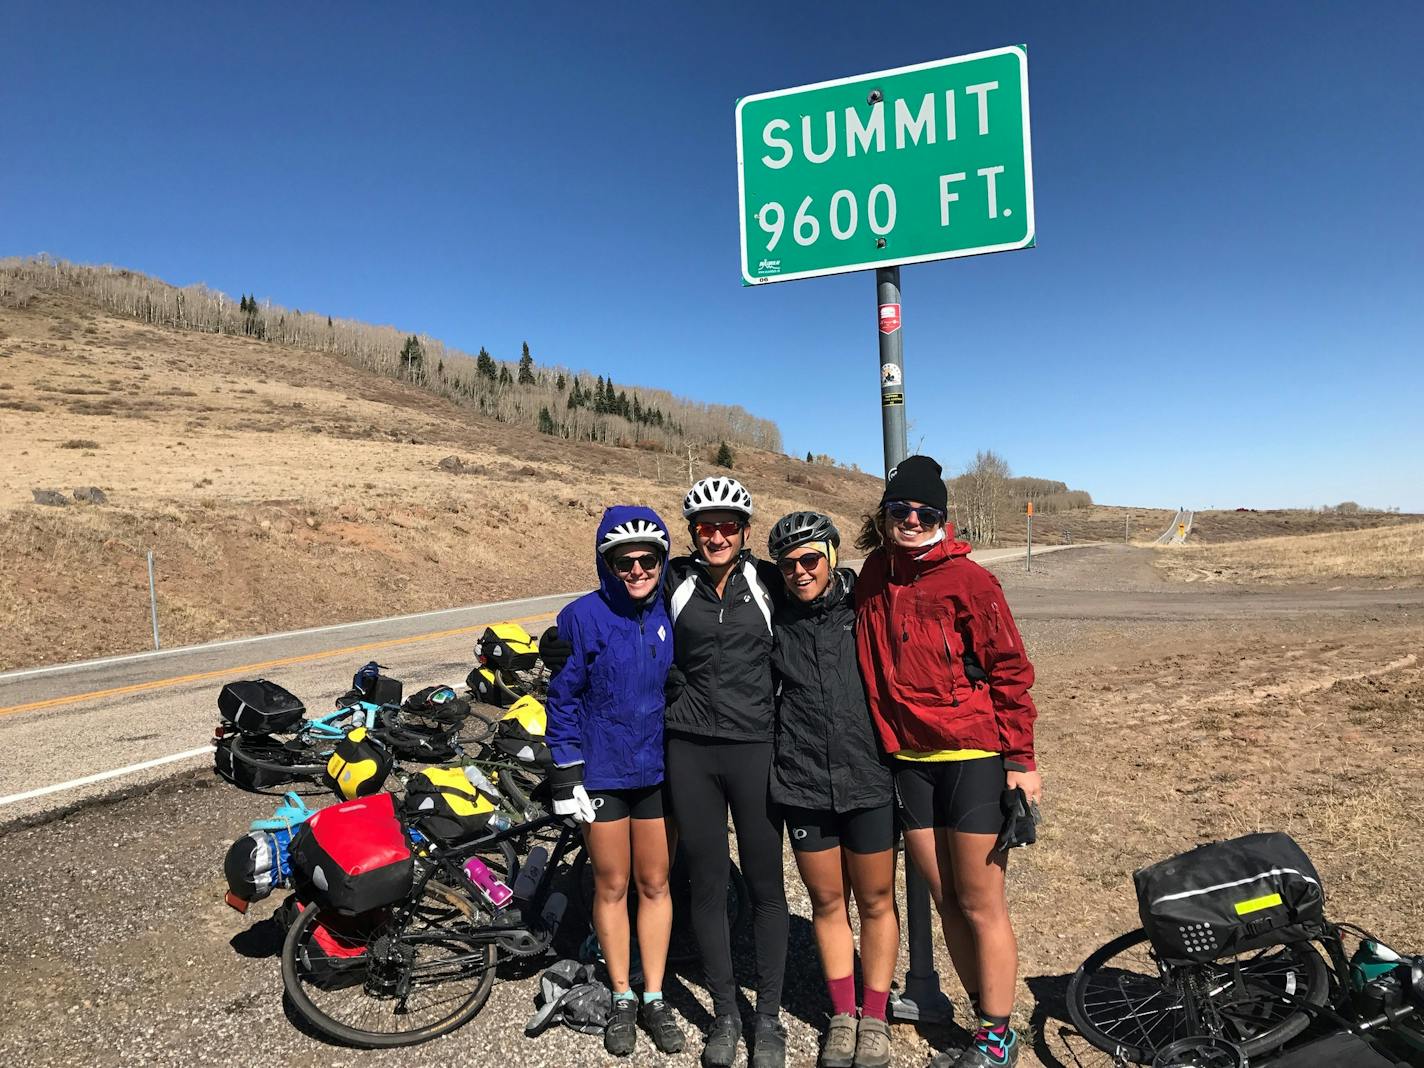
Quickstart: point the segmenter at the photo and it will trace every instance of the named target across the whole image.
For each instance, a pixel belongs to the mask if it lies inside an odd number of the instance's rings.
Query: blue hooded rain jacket
[[[633,603],[621,581],[600,554],[596,554],[600,588],[567,605],[557,616],[558,634],[572,645],[572,653],[563,668],[550,680],[546,701],[548,742],[555,763],[565,767],[583,761],[583,784],[588,791],[637,788],[660,784],[664,775],[664,686],[672,660],[673,632],[664,604],[665,559],[656,591],[642,603]],[[666,525],[653,510],[639,506],[615,506],[606,510],[599,524],[596,545],[614,525],[634,519],[651,520],[667,535]]]

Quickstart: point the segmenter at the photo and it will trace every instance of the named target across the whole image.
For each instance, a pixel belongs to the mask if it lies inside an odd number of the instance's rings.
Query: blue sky
[[[753,5],[540,4],[537,16],[489,4],[84,5],[10,2],[0,43],[0,255],[40,253],[133,267],[179,284],[199,282],[297,307],[386,324],[512,359],[527,338],[536,357],[749,409],[779,422],[788,452],[824,451],[874,470],[881,464],[873,275],[856,274],[744,289],[739,280],[733,107],[738,96],[1016,43],[1029,47],[1038,245],[1035,249],[904,268],[904,337],[911,440],[956,470],[983,447],[1000,451],[1017,473],[1062,479],[1107,503],[1204,507],[1321,505],[1345,499],[1424,512],[1424,254],[1420,254],[1424,8],[1414,3]]]

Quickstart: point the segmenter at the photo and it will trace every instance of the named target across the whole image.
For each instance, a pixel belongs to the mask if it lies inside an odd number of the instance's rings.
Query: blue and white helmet
[[[737,479],[725,476],[711,476],[700,480],[693,485],[684,498],[683,515],[688,518],[701,511],[726,510],[737,512],[749,520],[753,513],[752,497]]]
[[[656,545],[665,556],[669,551],[668,540],[662,528],[651,520],[635,518],[615,525],[606,531],[598,546],[598,552],[603,555],[620,545],[631,543],[646,543]]]

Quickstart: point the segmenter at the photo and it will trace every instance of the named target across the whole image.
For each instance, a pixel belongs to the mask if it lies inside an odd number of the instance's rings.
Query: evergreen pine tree
[[[541,433],[553,435],[558,432],[551,414],[547,406],[542,406],[538,415],[538,428]]]
[[[717,465],[725,468],[732,469],[734,465],[734,455],[728,444],[723,440],[716,455],[715,462]]]
[[[557,391],[562,392],[566,389],[566,379],[562,372],[561,372],[556,375],[555,386]]]
[[[535,383],[535,377],[533,371],[533,360],[527,342],[524,341],[519,362],[518,381],[521,385]]]
[[[500,385],[509,385],[513,383],[513,378],[506,366],[501,365],[499,368],[498,379]]]
[[[400,353],[400,364],[403,377],[414,379],[420,376],[423,366],[424,353],[422,345],[415,336],[409,336],[406,341]]]
[[[486,349],[482,346],[477,355],[477,374],[482,377],[492,382],[497,379],[498,373],[495,363]]]
[[[806,457],[806,461],[808,464],[814,462],[813,456],[812,452],[808,450]]]
[[[601,375],[597,377],[595,389],[594,404],[593,406],[595,413],[602,414],[607,413],[607,404],[605,392],[605,385],[603,377]]]

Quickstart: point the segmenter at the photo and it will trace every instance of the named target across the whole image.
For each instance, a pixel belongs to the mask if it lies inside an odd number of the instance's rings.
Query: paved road
[[[0,827],[110,795],[127,795],[209,759],[216,694],[222,683],[233,678],[269,676],[304,698],[310,710],[326,710],[347,687],[351,671],[375,657],[412,688],[443,682],[459,686],[472,665],[472,645],[489,623],[514,620],[537,634],[576,593],[565,593],[300,631],[0,674],[0,750],[9,755],[0,764]],[[1021,549],[994,549],[974,554],[984,564],[1021,557]]]
[[[1166,530],[1156,539],[1156,543],[1165,545],[1184,544],[1190,535],[1195,512],[1181,508],[1176,514]]]

